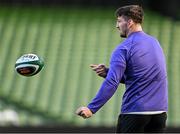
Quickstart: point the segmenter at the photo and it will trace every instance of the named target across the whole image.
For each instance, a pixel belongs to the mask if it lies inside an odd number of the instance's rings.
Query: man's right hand
[[[103,64],[91,64],[90,67],[91,67],[93,71],[95,71],[97,75],[101,77],[106,78],[108,70],[108,68]]]

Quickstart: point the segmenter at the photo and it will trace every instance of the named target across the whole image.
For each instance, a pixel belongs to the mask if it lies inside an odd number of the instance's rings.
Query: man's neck
[[[142,28],[143,27],[139,24],[135,24],[137,25],[134,25],[130,28],[127,36],[128,36],[132,33],[134,32],[143,31]]]

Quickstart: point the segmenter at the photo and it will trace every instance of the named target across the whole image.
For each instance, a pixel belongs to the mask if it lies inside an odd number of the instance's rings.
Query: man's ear
[[[129,28],[132,27],[132,26],[134,23],[132,19],[129,19],[127,23]]]

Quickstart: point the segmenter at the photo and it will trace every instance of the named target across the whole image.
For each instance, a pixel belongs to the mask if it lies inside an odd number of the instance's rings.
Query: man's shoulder
[[[126,38],[118,45],[123,47],[124,46],[129,46],[127,45],[132,44],[132,38]]]
[[[127,40],[124,40],[124,41],[117,45],[113,52],[113,56],[114,55],[118,56],[116,55],[123,55],[121,54],[126,55],[131,48],[132,45],[130,44],[132,43]]]
[[[117,49],[130,49],[132,45],[133,44],[132,39],[129,39],[127,38],[121,42],[116,48]]]

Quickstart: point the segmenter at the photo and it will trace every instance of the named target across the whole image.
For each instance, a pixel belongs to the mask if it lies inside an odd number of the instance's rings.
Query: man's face
[[[117,27],[120,32],[120,37],[125,38],[127,37],[128,29],[128,21],[124,19],[125,18],[121,16],[119,17],[118,15],[116,25],[116,29]]]

